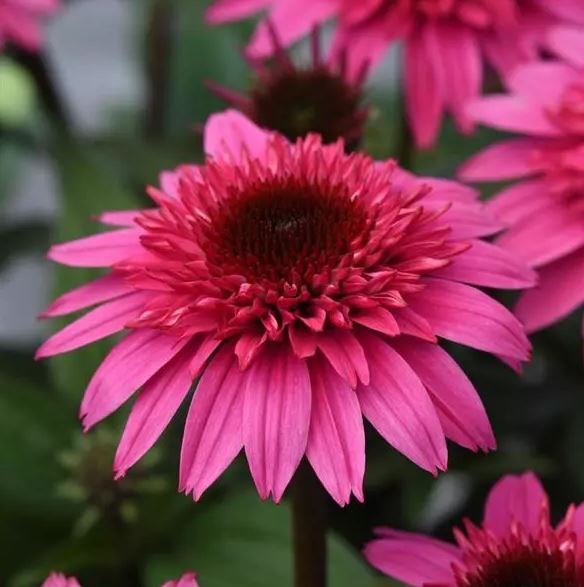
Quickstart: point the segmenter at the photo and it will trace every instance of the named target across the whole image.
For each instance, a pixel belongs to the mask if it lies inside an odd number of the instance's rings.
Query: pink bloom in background
[[[501,229],[479,202],[475,191],[453,182],[430,178],[419,179],[397,168],[393,161],[377,163],[363,154],[345,155],[342,141],[325,147],[315,134],[291,144],[280,135],[265,133],[235,110],[211,117],[205,129],[206,165],[184,167],[161,176],[162,190],[148,190],[156,206],[151,210],[104,213],[101,221],[121,228],[53,247],[49,258],[68,266],[112,268],[108,275],[60,297],[44,315],[57,316],[98,305],[42,344],[38,358],[67,352],[125,330],[125,334],[100,366],[88,386],[80,408],[85,430],[112,413],[141,388],[130,414],[114,463],[119,477],[150,449],[184,400],[194,380],[200,378],[187,418],[181,457],[180,488],[198,499],[244,448],[260,497],[279,500],[305,453],[326,489],[340,505],[348,502],[352,492],[361,500],[365,457],[364,415],[389,443],[421,467],[435,474],[447,467],[446,437],[471,450],[495,448],[493,433],[477,393],[458,365],[439,345],[437,336],[501,356],[514,365],[529,358],[530,346],[518,320],[500,304],[474,287],[521,288],[534,284],[534,274],[497,247],[480,239]]]
[[[343,137],[349,151],[360,143],[369,110],[362,105],[363,89],[362,85],[369,69],[365,66],[354,81],[347,77],[346,60],[341,60],[338,67],[321,55],[320,27],[314,27],[311,35],[312,63],[306,67],[297,67],[287,54],[274,30],[268,23],[274,49],[274,59],[269,62],[249,57],[248,60],[255,73],[256,79],[248,95],[238,93],[212,83],[208,85],[217,95],[236,107],[260,127],[282,134],[292,141],[305,136],[311,132],[319,134],[325,143],[331,143]]]
[[[426,536],[385,528],[377,529],[378,538],[367,545],[364,552],[368,561],[381,572],[414,587],[581,587],[584,583],[584,504],[575,509],[572,505],[558,526],[554,527],[550,521],[548,498],[538,479],[531,472],[521,476],[505,476],[494,486],[487,500],[482,528],[464,520],[464,530],[454,529],[456,545]]]
[[[535,58],[540,47],[548,43],[547,35],[551,27],[559,25],[584,25],[584,3],[576,0],[408,0],[217,0],[208,11],[208,19],[214,23],[241,18],[265,8],[275,28],[285,43],[291,43],[307,33],[315,23],[337,16],[338,24],[335,47],[347,49],[350,73],[358,71],[364,63],[377,64],[390,46],[397,41],[403,40],[404,83],[409,121],[419,147],[431,147],[436,140],[444,112],[448,111],[454,116],[459,130],[467,133],[473,130],[472,121],[465,112],[465,102],[480,95],[485,64],[492,66],[503,76],[518,64]],[[270,53],[267,24],[264,20],[259,26],[249,48],[252,54],[264,55]]]
[[[71,577],[68,578],[62,574],[56,573],[52,573],[45,581],[41,587],[81,587],[79,583],[75,578]],[[195,574],[191,573],[187,573],[180,579],[176,581],[169,581],[164,583],[161,587],[198,587]]]
[[[33,51],[40,49],[42,41],[41,18],[54,13],[60,6],[60,0],[0,0],[0,50],[8,43],[13,43],[25,49]]]
[[[506,188],[489,202],[489,210],[510,228],[499,239],[498,244],[539,271],[539,286],[522,294],[515,313],[524,323],[528,332],[537,331],[565,317],[584,302],[584,71],[566,63],[546,62],[526,65],[519,68],[509,78],[509,94],[485,97],[469,105],[469,113],[476,121],[496,128],[523,134],[520,138],[509,139],[491,146],[471,159],[461,170],[460,177],[470,181],[498,181],[519,178],[523,181]],[[564,46],[559,37],[556,41],[556,50],[561,53]]]

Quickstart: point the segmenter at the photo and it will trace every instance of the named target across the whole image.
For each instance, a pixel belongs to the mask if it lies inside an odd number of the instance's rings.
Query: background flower
[[[75,578],[71,577],[68,578],[61,574],[53,573],[44,582],[42,587],[81,587]],[[176,581],[169,581],[163,584],[161,587],[198,587],[195,575],[192,573],[187,573],[178,580]]]
[[[8,41],[31,51],[38,50],[42,43],[41,21],[42,17],[54,13],[59,7],[59,0],[0,0],[0,51]]]

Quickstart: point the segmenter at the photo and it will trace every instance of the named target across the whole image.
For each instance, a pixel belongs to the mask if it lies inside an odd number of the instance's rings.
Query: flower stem
[[[326,587],[327,581],[327,548],[326,543],[327,511],[327,497],[321,485],[307,462],[302,462],[295,476],[292,488],[292,511],[295,569],[295,587]]]
[[[397,156],[398,163],[401,168],[411,171],[414,160],[414,146],[412,133],[408,122],[406,113],[404,111],[402,118],[401,132]]]

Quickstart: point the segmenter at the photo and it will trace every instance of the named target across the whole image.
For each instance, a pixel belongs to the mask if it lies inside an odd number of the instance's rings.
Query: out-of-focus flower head
[[[65,575],[58,573],[52,573],[45,581],[41,587],[81,587],[78,581],[73,577],[66,577]],[[187,573],[178,580],[165,582],[161,587],[198,587],[198,583],[196,580],[196,575],[193,573]]]
[[[348,79],[345,59],[340,60],[338,68],[328,60],[322,60],[319,27],[313,29],[311,37],[311,47],[312,63],[306,68],[297,67],[284,49],[275,30],[268,22],[274,48],[272,61],[249,57],[248,60],[256,75],[256,80],[248,95],[240,94],[216,84],[208,84],[214,92],[241,111],[256,124],[265,129],[278,132],[293,142],[312,132],[320,135],[325,143],[332,143],[342,137],[350,151],[361,141],[368,110],[362,106],[362,88],[368,69],[365,65],[354,80]]]
[[[42,41],[41,19],[57,11],[60,5],[60,0],[0,0],[0,52],[4,47],[6,43],[11,43],[30,51],[36,51],[41,47]]]
[[[96,371],[82,400],[81,415],[86,430],[116,410],[139,390],[116,455],[115,470],[120,477],[150,449],[184,400],[194,380],[199,379],[186,423],[181,458],[180,488],[199,498],[244,448],[260,497],[279,500],[305,453],[324,486],[339,504],[347,504],[352,493],[362,500],[365,453],[364,416],[389,443],[421,467],[435,474],[447,466],[446,437],[471,450],[491,450],[496,445],[484,408],[470,381],[438,341],[440,337],[495,354],[515,365],[529,358],[530,346],[518,320],[507,309],[475,287],[518,288],[534,285],[534,274],[497,247],[481,239],[501,229],[484,210],[475,191],[452,181],[416,177],[398,168],[394,161],[377,162],[362,153],[345,154],[343,141],[328,146],[315,134],[290,144],[282,135],[264,132],[236,110],[212,116],[205,129],[206,164],[162,174],[161,189],[148,190],[156,206],[148,210],[104,213],[100,221],[121,228],[52,247],[49,258],[68,266],[110,268],[108,275],[62,296],[44,314],[51,317],[97,306],[46,341],[38,351],[39,358],[67,352],[119,332],[126,333]]]
[[[337,17],[336,51],[347,50],[349,75],[354,74],[364,63],[377,64],[391,45],[403,40],[404,89],[406,96],[408,116],[418,147],[428,147],[434,145],[444,112],[451,112],[461,132],[471,132],[474,126],[465,111],[465,102],[480,95],[485,64],[489,64],[504,76],[518,64],[536,58],[539,49],[549,43],[548,33],[555,26],[584,24],[584,3],[574,0],[256,0],[217,0],[207,12],[210,22],[222,22],[242,18],[264,9],[284,43],[288,44],[302,37],[317,23]],[[271,52],[267,23],[262,20],[248,48],[251,55],[265,55]]]
[[[539,286],[522,295],[515,312],[525,325],[528,332],[534,332],[556,322],[580,306],[584,300],[583,282],[584,278],[584,69],[578,64],[551,61],[520,66],[509,77],[509,94],[485,97],[469,104],[469,113],[476,121],[496,128],[522,134],[519,138],[505,140],[489,147],[466,163],[460,171],[461,178],[471,181],[501,181],[518,178],[522,181],[506,188],[489,202],[489,209],[509,228],[497,243],[539,271]],[[556,51],[568,55],[573,44],[566,45],[557,37],[555,45]]]
[[[526,586],[549,587],[579,587],[584,584],[584,506],[570,507],[561,523],[555,527],[551,524],[548,498],[539,481],[532,473],[521,476],[506,476],[495,485],[487,500],[482,527],[478,527],[468,520],[464,520],[464,530],[454,529],[455,545],[426,536],[384,528],[377,529],[378,538],[367,545],[364,552],[368,561],[385,574],[414,587],[507,587]]]

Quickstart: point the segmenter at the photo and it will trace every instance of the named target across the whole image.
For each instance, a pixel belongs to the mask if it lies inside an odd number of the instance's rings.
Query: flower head
[[[279,500],[305,453],[324,486],[341,505],[348,502],[352,492],[361,500],[365,458],[363,414],[391,445],[432,474],[447,467],[445,436],[473,450],[494,448],[494,440],[483,406],[467,377],[438,343],[437,336],[490,352],[514,363],[528,359],[529,345],[518,321],[505,308],[469,284],[516,289],[533,284],[533,274],[496,247],[479,239],[499,230],[470,189],[450,181],[417,178],[397,168],[393,161],[378,163],[363,154],[345,154],[342,141],[326,146],[316,134],[291,144],[279,135],[265,133],[236,111],[213,116],[206,126],[207,163],[162,175],[162,190],[149,189],[156,208],[144,211],[105,213],[101,220],[124,228],[53,247],[49,257],[66,265],[111,267],[109,275],[58,298],[45,313],[50,317],[101,304],[47,340],[38,351],[39,358],[69,351],[125,329],[126,333],[97,370],[82,400],[81,415],[86,429],[108,416],[142,387],[129,418],[114,464],[120,477],[152,446],[184,399],[194,379],[200,378],[187,419],[181,457],[180,487],[198,498],[244,448],[260,496]]]
[[[60,4],[60,0],[0,0],[0,51],[6,42],[11,42],[28,50],[38,50],[42,42],[42,35],[40,25],[41,18],[55,12]]]
[[[584,584],[584,505],[569,508],[562,522],[554,528],[550,521],[548,498],[538,480],[532,473],[521,476],[506,476],[496,484],[488,498],[482,527],[477,527],[468,520],[464,520],[464,530],[454,529],[455,545],[424,536],[382,528],[377,531],[379,537],[367,545],[364,553],[370,563],[384,573],[415,587],[579,587]]]
[[[286,44],[297,40],[316,24],[335,16],[338,22],[335,45],[338,50],[347,50],[349,75],[354,74],[366,63],[377,64],[389,47],[399,40],[404,41],[405,92],[409,119],[417,144],[423,148],[435,143],[443,113],[448,110],[455,118],[458,128],[465,133],[473,130],[472,120],[465,114],[465,102],[480,95],[485,62],[505,75],[518,64],[535,58],[539,47],[549,44],[548,33],[554,27],[562,25],[584,25],[584,8],[572,0],[378,0],[268,0],[218,0],[209,8],[208,19],[213,22],[239,19],[265,7],[274,26]],[[270,54],[268,25],[262,20],[248,50],[255,55]]]
[[[509,77],[509,94],[482,98],[469,106],[470,113],[477,121],[501,129],[521,133],[523,137],[507,140],[490,147],[470,160],[461,170],[461,177],[474,181],[528,178],[503,190],[489,204],[491,211],[510,227],[500,239],[499,244],[538,270],[540,275],[539,287],[523,294],[516,309],[517,314],[531,333],[560,320],[584,302],[584,293],[580,286],[584,273],[584,77],[584,71],[565,63],[545,62],[520,67]]]
[[[77,579],[71,577],[67,578],[65,575],[58,573],[52,573],[45,581],[41,587],[81,587]],[[191,573],[187,573],[178,580],[165,582],[161,587],[198,587],[195,574]]]
[[[316,26],[311,33],[312,64],[305,68],[298,68],[285,51],[274,28],[268,24],[274,48],[274,59],[268,62],[252,58],[247,59],[256,73],[256,80],[248,96],[239,94],[215,84],[208,84],[213,91],[232,105],[238,108],[260,127],[280,133],[291,141],[304,137],[310,133],[320,134],[324,143],[333,143],[341,137],[349,150],[357,146],[361,139],[368,110],[362,106],[362,84],[367,72],[366,65],[353,82],[346,74],[346,60],[342,60],[338,68],[333,64],[322,60],[320,48],[320,29]]]

